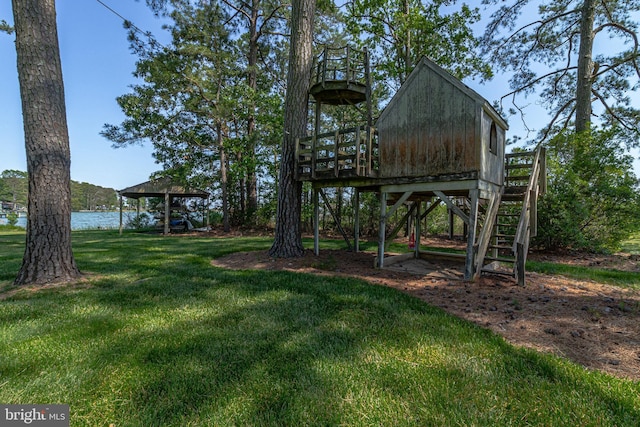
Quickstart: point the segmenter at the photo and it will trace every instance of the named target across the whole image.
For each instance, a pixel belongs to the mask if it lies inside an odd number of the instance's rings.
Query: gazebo
[[[118,191],[120,202],[120,224],[119,229],[121,234],[123,230],[123,197],[135,199],[139,202],[137,208],[138,214],[140,208],[139,199],[145,197],[153,197],[164,198],[164,227],[163,234],[169,234],[170,228],[170,215],[172,199],[176,197],[185,198],[199,198],[207,201],[210,195],[206,192],[201,190],[188,188],[174,183],[170,178],[160,178],[158,179],[149,181],[136,185]]]

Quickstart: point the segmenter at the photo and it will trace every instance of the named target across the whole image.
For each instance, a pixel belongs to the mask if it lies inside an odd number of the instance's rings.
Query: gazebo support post
[[[123,231],[123,197],[120,193],[119,198],[119,208],[120,206],[119,213],[119,234],[122,235]]]
[[[165,210],[164,215],[164,229],[163,233],[164,235],[168,235],[169,234],[170,226],[170,196],[168,192],[165,192],[165,201],[164,206]]]

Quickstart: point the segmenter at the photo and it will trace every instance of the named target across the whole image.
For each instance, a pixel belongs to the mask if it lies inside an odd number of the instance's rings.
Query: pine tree
[[[57,32],[55,6],[54,0],[13,0],[13,10],[15,26],[18,71],[22,103],[29,183],[28,210],[25,252],[21,268],[15,281],[15,285],[40,284],[71,280],[79,277],[80,273],[75,263],[71,245],[71,235],[70,154],[62,73]]]

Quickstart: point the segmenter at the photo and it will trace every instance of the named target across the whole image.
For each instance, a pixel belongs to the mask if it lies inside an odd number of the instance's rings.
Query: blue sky
[[[125,118],[115,100],[117,96],[129,92],[129,86],[137,82],[132,75],[136,59],[130,52],[122,20],[95,0],[57,0],[58,28],[62,62],[71,150],[71,176],[73,180],[119,189],[146,181],[152,173],[160,169],[153,159],[150,145],[114,149],[99,133],[105,123],[118,124]],[[0,33],[0,91],[2,103],[0,118],[0,171],[14,169],[26,171],[26,163],[21,108],[14,41],[16,36]],[[151,13],[144,0],[101,0],[144,31],[151,31],[160,42],[168,42],[161,28],[162,22]],[[497,77],[483,85],[475,81],[464,81],[487,100],[493,101],[509,91],[506,77]],[[539,129],[549,117],[530,99],[528,113],[529,126]],[[508,137],[516,135],[527,138],[519,117],[511,117]],[[0,4],[0,18],[12,23],[11,1],[3,0]],[[640,99],[636,93],[634,99]]]
[[[137,82],[132,75],[136,58],[130,53],[121,19],[94,0],[57,0],[58,30],[64,79],[71,152],[71,176],[73,180],[119,189],[146,181],[151,173],[161,168],[153,162],[151,146],[141,147],[137,146],[115,149],[111,147],[111,143],[99,134],[104,123],[118,124],[125,118],[115,100],[117,96],[127,93],[130,85]],[[16,64],[15,35],[0,34],[0,91],[2,102],[2,112],[0,116],[0,171],[11,169],[26,171],[26,161],[20,96]],[[161,36],[161,22],[153,16],[144,2],[129,0],[105,0],[105,2],[145,31]],[[0,4],[0,18],[12,23],[11,1],[3,0]]]

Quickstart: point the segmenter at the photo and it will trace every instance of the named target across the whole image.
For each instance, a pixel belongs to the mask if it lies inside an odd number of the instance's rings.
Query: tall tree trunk
[[[70,154],[63,83],[58,41],[54,0],[12,0],[16,35],[17,62],[22,102],[29,190],[25,253],[22,266],[15,281],[15,285],[40,284],[76,279],[80,274],[72,254],[71,239]]]
[[[306,132],[309,84],[313,57],[312,46],[313,27],[316,0],[294,0],[292,4],[291,33],[291,39],[284,113],[284,135],[281,156],[279,188],[274,242],[270,250],[270,255],[277,257],[294,257],[303,255],[303,249],[300,224],[301,216],[301,183],[295,179],[295,146],[297,138],[304,136]]]
[[[580,37],[577,77],[576,100],[576,133],[580,133],[589,129],[591,120],[592,107],[591,102],[593,78],[592,70],[593,66],[592,56],[594,35],[593,30],[595,15],[595,0],[584,0],[581,16]]]
[[[411,32],[410,25],[407,24],[406,33],[406,38],[404,50],[405,64],[405,71],[403,77],[403,83],[407,78],[411,72],[413,67],[412,63],[411,52]],[[404,18],[405,22],[409,22],[410,7],[409,0],[404,0]]]
[[[255,113],[256,107],[254,97],[257,91],[257,73],[258,51],[258,26],[259,8],[260,4],[259,0],[252,0],[249,24],[249,43],[248,66],[248,85],[252,92],[252,100],[248,106],[249,112],[247,122],[247,135],[249,143],[250,168],[247,174],[247,217],[251,222],[258,206],[256,165],[256,156]]]
[[[222,126],[221,122],[216,123],[217,143],[219,147],[220,159],[220,181],[222,196],[223,225],[223,229],[226,233],[230,231],[229,206],[228,182],[227,169],[227,157],[223,142],[222,130]]]

